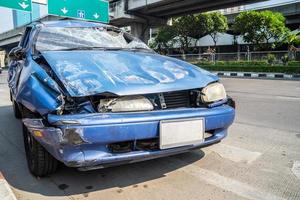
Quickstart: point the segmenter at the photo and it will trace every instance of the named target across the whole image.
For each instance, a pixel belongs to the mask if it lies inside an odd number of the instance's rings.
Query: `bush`
[[[281,60],[285,67],[286,65],[287,67],[289,60],[289,56],[287,54],[283,56],[282,55]]]
[[[289,66],[298,67],[300,67],[300,61],[290,61],[289,64]]]
[[[276,59],[275,55],[271,54],[268,54],[267,59],[268,62],[272,67],[275,63]]]

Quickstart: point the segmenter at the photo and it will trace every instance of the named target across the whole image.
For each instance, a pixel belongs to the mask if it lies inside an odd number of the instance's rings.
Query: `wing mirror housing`
[[[25,51],[22,47],[18,46],[14,48],[10,51],[8,57],[9,55],[10,60],[20,60],[24,58],[25,56]]]

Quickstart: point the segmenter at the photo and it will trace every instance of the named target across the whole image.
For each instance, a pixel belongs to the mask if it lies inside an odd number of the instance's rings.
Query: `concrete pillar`
[[[147,24],[139,23],[135,23],[131,24],[131,34],[136,37],[140,39],[147,44],[148,44],[148,41],[150,37],[150,28]]]
[[[6,52],[1,50],[0,51],[0,66],[1,68],[5,67],[5,58]]]

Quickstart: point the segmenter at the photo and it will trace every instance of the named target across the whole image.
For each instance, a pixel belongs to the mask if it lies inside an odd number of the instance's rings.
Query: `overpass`
[[[6,51],[7,52],[14,47],[17,46],[20,40],[26,25],[20,27],[18,27],[14,29],[0,34],[0,49],[2,49]],[[38,20],[41,21],[48,21],[61,19],[61,18],[56,16],[52,16],[48,15],[50,16],[46,16]]]
[[[160,26],[166,24],[168,19],[171,17],[194,13],[207,11],[236,6],[257,2],[262,0],[220,0],[216,1],[208,0],[109,0],[110,4],[110,24],[121,27],[127,26],[131,26],[131,33],[145,41],[147,41],[149,37],[149,28]],[[0,48],[9,51],[12,47],[17,45],[25,26],[23,26],[7,32],[0,34]],[[63,19],[61,17],[51,16],[49,15],[39,20],[44,21],[59,19]]]
[[[118,26],[131,26],[131,32],[136,36],[138,36],[145,41],[148,39],[149,28],[164,25],[170,17],[182,16],[183,15],[197,13],[231,7],[252,3],[264,1],[265,0],[220,0],[216,1],[208,0],[110,0],[110,10],[111,24]]]
[[[281,3],[270,5],[263,7],[249,6],[249,8],[245,7],[244,9],[240,9],[238,12],[228,13],[224,13],[228,19],[228,23],[230,24],[234,23],[234,20],[238,13],[242,11],[253,10],[270,10],[274,12],[278,12],[282,13],[285,17],[287,26],[293,30],[299,28],[300,24],[300,1],[298,0],[288,0],[283,3]]]

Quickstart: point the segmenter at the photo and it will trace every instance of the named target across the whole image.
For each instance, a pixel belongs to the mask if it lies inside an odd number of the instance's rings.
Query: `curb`
[[[219,76],[224,77],[232,77],[243,78],[247,78],[266,79],[273,79],[290,80],[300,80],[300,74],[294,74],[276,73],[268,73],[250,72],[237,72],[213,71],[212,73]]]
[[[14,194],[9,185],[5,179],[1,172],[0,173],[0,199],[3,200],[17,200],[17,199]]]

